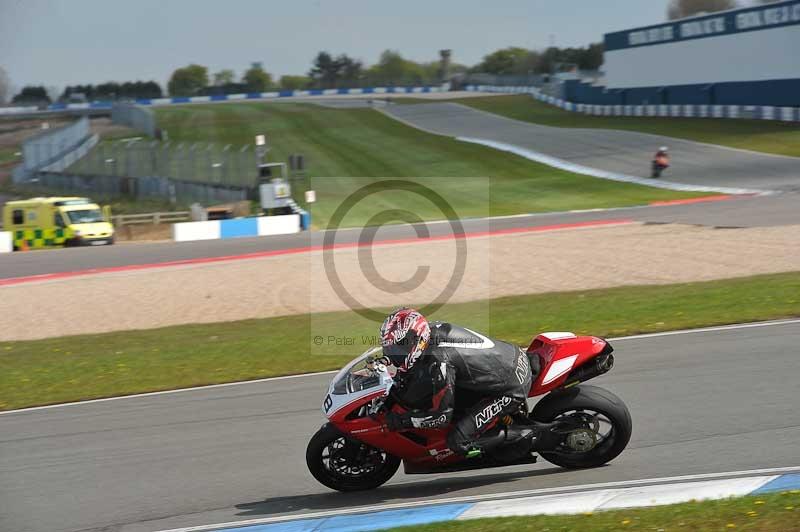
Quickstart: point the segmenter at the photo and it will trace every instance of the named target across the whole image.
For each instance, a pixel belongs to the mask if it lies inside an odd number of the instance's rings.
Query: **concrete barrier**
[[[172,227],[173,241],[191,241],[277,235],[297,233],[301,231],[301,214],[296,214],[276,216],[265,216],[224,220],[176,223]]]
[[[188,241],[207,240],[220,239],[220,221],[201,221],[199,222],[186,222],[173,224],[172,229],[173,241]]]
[[[296,214],[286,215],[266,217],[261,217],[257,218],[257,234],[261,236],[287,234],[298,233],[301,229],[301,215]]]
[[[0,253],[13,252],[13,240],[11,232],[0,232]]]

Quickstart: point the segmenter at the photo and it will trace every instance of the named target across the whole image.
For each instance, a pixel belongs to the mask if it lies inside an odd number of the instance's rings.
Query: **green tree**
[[[331,54],[326,51],[320,51],[315,58],[312,64],[312,68],[308,71],[308,77],[312,79],[317,86],[321,88],[333,88],[338,80],[339,71],[339,67]]]
[[[248,92],[262,92],[273,86],[273,81],[271,75],[263,69],[260,63],[254,63],[244,74],[242,78],[242,83],[245,85]]]
[[[357,84],[362,77],[363,73],[363,66],[361,62],[344,54],[333,57],[328,51],[320,51],[315,58],[309,71],[308,76],[316,87],[321,88],[333,88],[344,85],[352,86]]]
[[[508,47],[496,51],[486,55],[476,68],[479,72],[497,75],[502,75],[523,74],[518,65],[525,63],[531,51],[518,47]]]
[[[214,84],[216,86],[221,86],[230,84],[235,82],[235,74],[233,70],[229,69],[223,69],[213,74]]]
[[[308,88],[312,82],[311,78],[305,76],[289,75],[285,75],[280,77],[279,84],[281,89],[286,90],[298,90]]]
[[[403,58],[399,52],[392,50],[385,50],[381,55],[378,63],[369,68],[367,72],[367,78],[371,84],[380,85],[418,85],[423,83],[426,78],[426,69],[420,64]],[[429,73],[433,71],[435,69],[430,69]]]
[[[206,87],[209,83],[208,71],[207,67],[195,64],[192,64],[185,67],[176,69],[172,74],[168,83],[168,90],[171,96],[192,96],[196,94]]]
[[[738,7],[736,0],[671,0],[667,10],[667,15],[669,20],[673,20],[688,17],[702,13],[712,13],[732,9]]]
[[[8,99],[10,95],[11,90],[9,77],[4,69],[0,66],[0,104],[4,104]]]
[[[604,61],[604,43],[594,43],[583,49],[578,62],[579,68],[583,70],[596,70],[600,68]]]
[[[12,103],[27,104],[38,104],[45,103],[49,104],[51,101],[44,86],[24,86],[18,95],[13,96]]]
[[[348,85],[357,85],[363,74],[363,64],[359,61],[344,54],[340,54],[335,60],[335,64],[337,68],[337,76],[340,81]]]

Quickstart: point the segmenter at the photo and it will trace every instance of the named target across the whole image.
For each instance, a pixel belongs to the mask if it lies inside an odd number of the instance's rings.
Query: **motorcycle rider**
[[[670,160],[668,151],[668,147],[661,147],[656,153],[653,158],[653,177],[659,177],[662,171],[670,166]]]
[[[381,328],[381,336],[384,356],[397,368],[393,393],[410,410],[403,414],[388,412],[386,423],[390,430],[401,430],[409,428],[439,428],[454,423],[446,441],[451,450],[462,455],[475,456],[502,443],[518,441],[533,435],[530,429],[517,429],[499,420],[518,411],[525,403],[535,374],[540,368],[531,368],[531,361],[525,352],[517,346],[489,338],[479,333],[444,322],[429,323],[422,314],[412,308],[401,308],[389,314]],[[457,398],[469,404],[460,419],[452,420]]]

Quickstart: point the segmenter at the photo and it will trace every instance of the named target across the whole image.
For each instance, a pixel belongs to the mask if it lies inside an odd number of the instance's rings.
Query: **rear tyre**
[[[549,395],[534,407],[531,417],[538,422],[549,423],[559,420],[569,419],[578,423],[581,427],[570,435],[566,435],[554,452],[539,452],[544,459],[556,465],[570,469],[598,467],[613,460],[624,450],[630,439],[632,432],[632,420],[629,410],[619,397],[604,389],[592,386],[577,386]]]
[[[377,488],[386,482],[395,474],[401,463],[400,459],[381,450],[349,438],[330,424],[326,424],[314,434],[307,447],[306,456],[307,466],[314,478],[324,485],[335,490],[345,492],[367,490]]]

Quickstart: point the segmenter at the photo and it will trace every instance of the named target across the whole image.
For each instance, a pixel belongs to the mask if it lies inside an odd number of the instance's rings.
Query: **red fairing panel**
[[[408,463],[417,465],[423,468],[460,461],[459,457],[449,450],[446,440],[447,435],[451,427],[443,429],[411,429],[400,432],[391,432],[382,427],[386,419],[384,413],[374,417],[363,417],[352,419],[347,419],[348,415],[357,410],[363,405],[369,404],[372,399],[382,396],[384,392],[376,392],[353,402],[338,410],[329,417],[329,421],[341,431],[351,437],[367,444],[384,450],[403,459]],[[405,437],[402,433],[414,433],[421,436],[428,442],[423,446],[410,438]],[[399,413],[403,411],[401,407],[395,405],[393,409]]]
[[[606,342],[600,338],[589,336],[576,336],[570,333],[545,333],[536,337],[529,346],[528,353],[539,356],[541,364],[541,370],[531,388],[530,397],[541,395],[549,392],[563,385],[571,371],[591,360],[601,353],[606,346]]]

